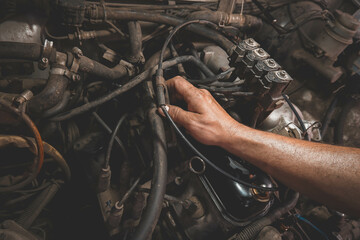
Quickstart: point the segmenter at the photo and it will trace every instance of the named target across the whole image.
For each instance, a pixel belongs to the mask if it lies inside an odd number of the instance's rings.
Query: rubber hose
[[[130,46],[130,56],[126,59],[131,63],[136,64],[143,63],[144,59],[142,51],[142,33],[140,23],[137,21],[132,21],[128,23],[129,34]]]
[[[175,26],[179,25],[187,21],[186,20],[166,15],[155,13],[135,11],[118,10],[106,9],[106,15],[107,19],[118,20],[135,20],[140,21],[153,22]],[[197,24],[193,24],[186,27],[186,29],[190,31],[205,37],[208,39],[213,41],[223,48],[230,56],[236,45],[233,43],[224,36],[215,30]],[[105,12],[102,7],[98,7],[96,12],[91,10],[85,13],[87,18],[94,19],[104,19]]]
[[[148,79],[154,74],[156,70],[156,65],[154,68],[146,70],[133,78],[121,87],[93,101],[73,109],[68,112],[58,116],[51,118],[52,121],[61,121],[66,120],[75,116],[86,112],[90,110],[107,102],[123,93],[128,91],[147,79]],[[163,62],[163,69],[174,66],[180,63],[188,62],[192,63],[201,69],[201,71],[205,72],[209,75],[213,76],[214,75],[211,71],[207,72],[208,68],[204,68],[205,64],[200,61],[193,56],[182,56]]]
[[[119,79],[127,75],[128,73],[127,68],[124,66],[119,64],[113,68],[109,68],[106,66],[100,63],[85,56],[80,56],[79,61],[79,70],[96,76],[104,78],[108,80],[114,80]]]
[[[37,115],[41,114],[45,111],[55,106],[62,101],[65,92],[69,82],[69,79],[62,75],[51,74],[49,79],[44,89],[38,94],[29,100],[27,107],[27,111],[32,115]]]
[[[59,113],[66,107],[69,102],[71,93],[69,92],[71,91],[65,91],[65,92],[60,102],[53,107],[47,110],[43,113],[42,117],[50,117],[55,115]]]
[[[154,172],[153,177],[151,183],[151,189],[147,201],[147,205],[143,212],[140,222],[133,235],[131,239],[136,240],[143,240],[150,239],[156,225],[162,209],[164,196],[165,194],[167,179],[167,159],[166,140],[164,127],[163,122],[159,115],[157,113],[157,108],[152,108],[149,112],[149,119],[151,127],[153,131],[153,147],[154,145],[153,154],[153,164]]]

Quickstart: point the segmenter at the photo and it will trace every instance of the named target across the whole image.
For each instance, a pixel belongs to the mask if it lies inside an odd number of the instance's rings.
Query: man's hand
[[[218,103],[206,89],[198,89],[181,77],[178,76],[171,79],[166,82],[170,95],[173,101],[186,101],[188,112],[177,106],[169,105],[169,114],[177,124],[183,126],[195,139],[204,144],[211,145],[224,146],[229,138],[239,130],[240,124],[229,115]]]
[[[240,124],[230,117],[226,112],[214,99],[208,91],[197,89],[181,77],[176,77],[166,82],[172,99],[187,102],[188,112],[174,105],[169,105],[169,113],[176,123],[184,127],[194,138],[202,143],[219,146],[260,168],[289,187],[331,207],[356,216],[360,216],[360,167],[360,149],[327,145],[295,139],[253,129]]]

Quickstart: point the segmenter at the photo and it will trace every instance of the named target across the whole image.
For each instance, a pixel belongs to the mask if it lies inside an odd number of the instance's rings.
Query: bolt
[[[275,67],[276,65],[274,60],[273,59],[269,59],[267,62],[269,67]]]
[[[174,181],[175,181],[175,184],[179,186],[180,185],[183,183],[183,179],[180,177],[176,177]]]
[[[283,70],[279,72],[279,75],[282,77],[286,77],[287,74],[286,71]]]

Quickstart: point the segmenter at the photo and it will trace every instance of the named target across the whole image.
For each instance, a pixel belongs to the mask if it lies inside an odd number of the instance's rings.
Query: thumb
[[[171,118],[172,118],[174,122],[184,127],[185,127],[190,124],[191,119],[193,119],[192,113],[184,110],[182,108],[172,105],[166,105],[166,109]],[[160,111],[159,111],[162,116],[165,116],[161,108]]]

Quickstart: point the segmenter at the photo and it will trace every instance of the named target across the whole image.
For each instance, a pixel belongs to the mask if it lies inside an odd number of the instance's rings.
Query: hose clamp
[[[73,81],[76,82],[81,80],[80,75],[77,74],[72,72],[67,69],[63,68],[52,68],[50,72],[50,74],[55,75],[59,75],[64,76]]]
[[[42,69],[46,69],[48,67],[49,63],[49,59],[50,59],[53,47],[53,42],[46,39],[45,39],[43,48],[39,64],[39,68]]]

